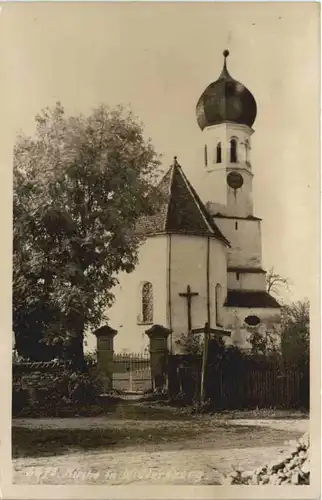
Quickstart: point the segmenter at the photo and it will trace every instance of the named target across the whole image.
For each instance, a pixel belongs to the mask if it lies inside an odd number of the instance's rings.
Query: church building
[[[145,332],[154,324],[162,325],[171,331],[168,341],[170,351],[174,354],[181,352],[180,339],[194,329],[203,327],[207,321],[209,326],[231,334],[225,340],[245,350],[250,347],[249,338],[254,330],[274,335],[280,320],[280,307],[277,301],[266,292],[265,271],[262,267],[261,232],[261,219],[254,215],[252,196],[253,168],[251,161],[251,141],[257,110],[256,100],[249,90],[229,74],[226,62],[229,53],[226,49],[224,56],[224,65],[219,78],[205,89],[196,106],[196,117],[203,139],[203,156],[200,161],[202,196],[203,201],[189,181],[176,157],[161,181],[159,187],[163,195],[163,205],[156,215],[143,218],[138,222],[137,231],[146,237],[139,250],[139,261],[133,273],[119,275],[119,284],[115,292],[115,303],[108,313],[110,325],[119,331],[115,341],[115,351],[126,349],[131,352],[143,352],[149,342]]]

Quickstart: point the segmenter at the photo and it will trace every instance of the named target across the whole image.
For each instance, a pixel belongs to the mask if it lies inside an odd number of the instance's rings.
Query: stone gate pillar
[[[151,366],[152,390],[163,389],[166,387],[167,377],[167,370],[168,350],[167,341],[168,337],[171,332],[170,330],[160,325],[154,325],[145,332],[149,338],[150,342],[150,362]]]
[[[104,390],[108,391],[113,388],[113,365],[114,343],[114,337],[118,332],[106,324],[95,331],[94,334],[97,339],[97,355],[98,367],[103,379],[104,386]]]

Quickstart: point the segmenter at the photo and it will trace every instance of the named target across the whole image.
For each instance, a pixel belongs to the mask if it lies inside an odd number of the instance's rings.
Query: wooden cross
[[[205,380],[207,364],[208,352],[209,339],[211,334],[219,336],[226,336],[230,337],[231,332],[227,330],[216,328],[215,329],[210,327],[208,322],[206,322],[204,327],[194,329],[190,332],[193,334],[197,334],[204,333],[204,342],[202,362],[201,382],[201,386],[200,395],[201,402],[205,402]]]
[[[192,292],[191,289],[190,285],[187,286],[187,291],[185,292],[179,293],[179,296],[183,297],[187,299],[187,304],[188,324],[188,332],[190,332],[192,327],[191,314],[191,301],[192,297],[200,295],[196,292]]]

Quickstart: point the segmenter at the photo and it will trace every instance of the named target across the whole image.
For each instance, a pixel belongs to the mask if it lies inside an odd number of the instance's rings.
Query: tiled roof
[[[140,218],[136,228],[136,233],[151,234],[169,233],[176,234],[190,234],[214,237],[223,242],[225,245],[230,246],[228,241],[221,232],[206,209],[203,203],[192,186],[175,158],[174,163],[162,179],[158,187],[162,196],[162,202],[157,214]]]
[[[280,306],[274,297],[271,296],[268,292],[264,291],[255,291],[233,290],[228,290],[227,297],[226,301],[224,305],[227,307],[234,307],[257,308],[279,308]]]

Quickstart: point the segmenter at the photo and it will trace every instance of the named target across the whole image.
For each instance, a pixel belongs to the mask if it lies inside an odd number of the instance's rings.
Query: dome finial
[[[226,49],[223,51],[224,61],[223,68],[221,74],[220,73],[219,79],[231,79],[231,77],[227,69],[227,67],[226,60],[229,55],[230,54],[228,49]]]

